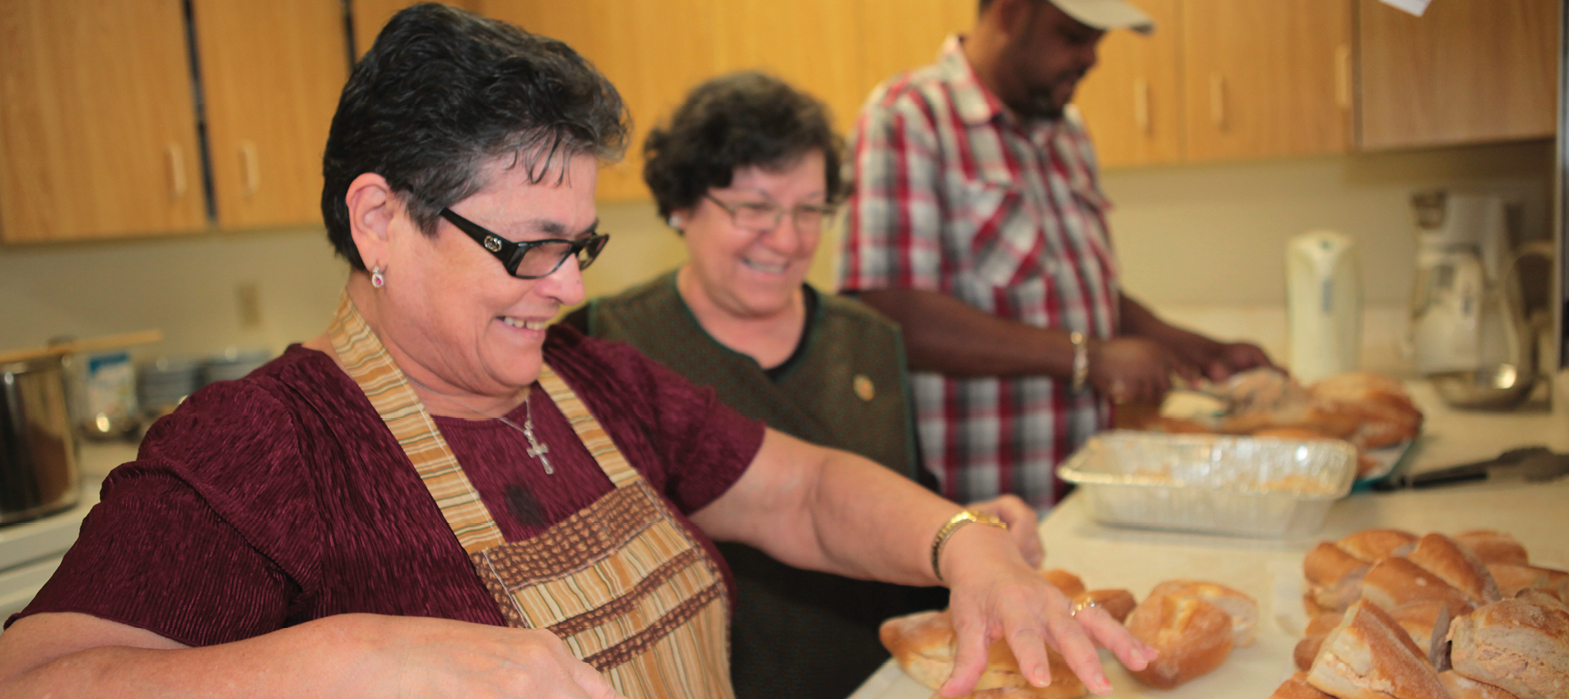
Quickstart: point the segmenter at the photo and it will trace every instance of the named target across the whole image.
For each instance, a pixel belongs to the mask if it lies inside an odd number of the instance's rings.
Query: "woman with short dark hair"
[[[1143,652],[1111,619],[1071,618],[1067,601],[1027,566],[1004,533],[986,526],[952,530],[935,561],[932,534],[959,510],[858,457],[801,442],[742,417],[681,377],[625,346],[546,326],[560,308],[583,300],[580,271],[604,248],[592,200],[599,158],[616,155],[625,132],[622,102],[602,76],[562,43],[433,3],[398,13],[350,77],[326,147],[324,203],[329,235],[353,268],[329,330],[242,379],[207,386],[151,428],[135,461],[115,469],[58,571],[0,638],[0,696],[661,697],[731,697],[725,636],[733,590],[712,539],[744,541],[798,565],[920,585],[948,578],[956,623],[971,627],[954,684],[973,686],[994,631],[1051,640],[1085,675],[1099,667],[1086,633],[1140,663]],[[1044,660],[1045,646],[1031,641],[1015,648],[1025,667]]]

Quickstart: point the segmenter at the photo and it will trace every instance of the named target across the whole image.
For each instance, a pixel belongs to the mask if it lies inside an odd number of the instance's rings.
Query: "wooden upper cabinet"
[[[1351,0],[1184,0],[1182,4],[1182,30],[1187,160],[1200,161],[1346,152],[1350,147],[1353,68],[1351,63],[1352,9]]]
[[[0,239],[9,242],[84,239],[202,229],[207,222],[181,0],[116,1],[112,0],[8,0],[0,3]]]
[[[1360,146],[1368,150],[1553,136],[1556,130],[1559,12],[1559,0],[1442,0],[1431,4],[1420,19],[1373,0],[1361,0],[1358,44],[1360,72]]]
[[[855,5],[857,10],[856,23],[860,28],[861,66],[858,82],[859,101],[854,108],[858,111],[871,91],[880,83],[899,73],[935,64],[946,36],[956,33],[966,33],[974,26],[977,0],[860,0]],[[853,112],[845,115],[835,113],[841,123],[852,124],[857,114]]]
[[[839,132],[848,131],[867,92],[862,86],[860,28],[854,7],[843,0],[796,0],[789,2],[774,0],[714,0],[718,30],[714,43],[718,74],[747,69],[765,70],[822,101],[830,108]]]
[[[321,158],[333,113],[347,76],[349,59],[341,3],[337,0],[269,0],[265,2],[233,2],[229,0],[193,0],[192,7],[205,106],[212,182],[218,224],[228,227],[249,227],[320,224]]]
[[[391,17],[401,10],[426,0],[349,0],[353,31],[354,53],[356,60],[368,50]],[[480,0],[443,0],[445,4],[475,12],[481,12]]]
[[[633,128],[623,160],[600,168],[596,196],[600,201],[647,199],[650,195],[642,179],[642,146],[649,129],[667,117],[694,85],[716,73],[713,46],[714,22],[712,0],[579,0],[569,3],[552,0],[484,0],[478,4],[485,15],[512,23],[529,31],[562,40],[595,65],[615,86],[629,109]]]
[[[1179,162],[1182,158],[1182,87],[1180,65],[1182,33],[1178,0],[1138,0],[1138,6],[1154,19],[1156,31],[1148,36],[1125,30],[1108,32],[1099,47],[1097,64],[1077,88],[1074,100],[1085,120],[1101,165],[1105,167]]]

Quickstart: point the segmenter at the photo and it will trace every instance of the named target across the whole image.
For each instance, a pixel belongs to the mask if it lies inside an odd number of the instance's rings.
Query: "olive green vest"
[[[714,387],[720,400],[743,414],[803,440],[860,454],[913,479],[917,467],[902,340],[897,324],[858,301],[821,293],[794,363],[775,381],[752,358],[721,345],[702,328],[678,293],[674,271],[612,297],[596,299],[587,306],[587,332],[592,336],[627,342],[659,362],[699,384]]]

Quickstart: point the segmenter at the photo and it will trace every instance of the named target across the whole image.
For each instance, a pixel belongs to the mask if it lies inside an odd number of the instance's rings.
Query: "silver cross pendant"
[[[527,450],[528,455],[539,459],[546,474],[549,475],[554,473],[554,469],[545,454],[549,452],[548,445],[543,444],[537,440],[533,432],[531,419],[525,422],[523,432],[530,446]]]

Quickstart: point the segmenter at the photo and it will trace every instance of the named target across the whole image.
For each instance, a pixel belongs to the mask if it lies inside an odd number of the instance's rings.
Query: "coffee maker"
[[[1418,247],[1416,276],[1411,301],[1410,349],[1415,370],[1430,379],[1444,401],[1461,408],[1507,408],[1523,400],[1536,382],[1534,337],[1524,318],[1518,281],[1513,273],[1515,258],[1511,237],[1509,204],[1501,195],[1433,189],[1413,195]]]

